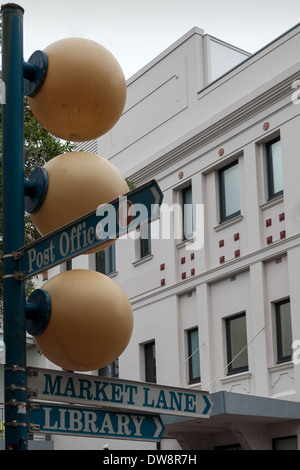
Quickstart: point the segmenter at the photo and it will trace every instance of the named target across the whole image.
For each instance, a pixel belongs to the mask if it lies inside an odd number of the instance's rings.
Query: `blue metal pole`
[[[4,319],[4,338],[6,350],[5,373],[5,444],[7,449],[18,449],[25,450],[27,446],[27,391],[26,368],[26,324],[25,301],[25,284],[15,279],[15,274],[18,270],[18,262],[15,253],[20,247],[24,246],[24,156],[23,91],[23,8],[15,4],[7,4],[2,6],[2,78],[6,88],[5,104],[2,104],[2,127],[3,149],[2,169],[3,225],[3,297]]]

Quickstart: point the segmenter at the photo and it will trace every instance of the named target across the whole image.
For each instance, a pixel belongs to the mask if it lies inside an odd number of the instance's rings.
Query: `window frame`
[[[72,270],[72,259],[70,259],[66,261],[66,271]]]
[[[218,176],[219,198],[219,208],[220,224],[225,222],[241,214],[241,208],[238,210],[230,214],[226,215],[226,211],[225,188],[225,184],[223,175],[228,169],[234,167],[232,166],[237,166],[239,172],[239,161],[240,160],[236,159],[235,160],[227,165],[224,166],[218,170]],[[239,185],[239,202],[240,200],[240,184]],[[239,178],[239,183],[240,183],[240,179]]]
[[[116,271],[116,250],[115,243],[114,243],[99,252],[95,253],[95,270],[98,272],[105,274],[105,275],[110,274]],[[100,260],[100,256],[102,256],[105,258],[102,260]]]
[[[273,156],[271,149],[273,144],[274,145],[277,141],[281,143],[281,139],[280,136],[279,136],[267,142],[266,142],[265,146],[266,156],[266,163],[267,179],[267,183],[268,201],[269,201],[282,195],[283,195],[283,188],[275,193],[274,184],[274,173],[273,160],[272,156]],[[281,173],[282,171],[282,151],[281,153]]]
[[[190,182],[188,185],[184,186],[181,190],[181,197],[182,219],[182,240],[184,241],[192,239],[194,235],[194,228],[193,223],[194,225],[193,216],[193,202],[192,185]],[[185,205],[188,205],[186,204],[191,204],[192,208],[191,221],[187,221],[187,214],[185,210]],[[191,226],[191,230],[188,234],[184,233],[187,231],[185,229],[188,222]],[[187,192],[190,191],[191,202],[187,203]]]
[[[148,223],[147,224],[147,230],[148,232],[147,237],[141,237],[141,232],[145,229],[146,225],[146,224],[141,225],[139,234],[140,234],[139,238],[140,258],[144,258],[152,253],[151,240],[151,222],[150,222]]]
[[[231,322],[239,318],[243,317],[245,318],[246,338],[247,342],[247,334],[246,315],[245,311],[235,315],[225,318],[225,325],[226,341],[227,363],[227,375],[232,375],[240,373],[249,371],[249,362],[248,351],[246,347],[247,357],[247,365],[237,367],[233,367],[233,363],[232,350],[231,346],[232,342],[230,326]],[[248,344],[246,343],[245,347]]]
[[[200,358],[199,345],[199,332],[198,327],[194,327],[194,328],[189,329],[186,331],[187,335],[187,339],[188,361],[188,383],[190,384],[199,383],[201,380]],[[193,359],[194,355],[198,352],[199,362],[199,374],[198,376],[194,376],[194,375]],[[198,351],[192,351],[192,334],[194,333],[197,332],[198,346]]]
[[[157,383],[156,368],[156,349],[155,340],[147,342],[143,345],[144,355],[145,378],[145,382],[152,383]]]
[[[291,347],[291,354],[287,355],[283,355],[282,328],[281,315],[280,307],[288,303],[290,304],[290,298],[286,298],[286,299],[276,302],[275,303],[275,313],[276,335],[276,344],[277,360],[277,364],[279,364],[291,361],[293,352]],[[291,346],[293,340],[292,337],[292,325],[291,328]],[[290,312],[290,323],[291,321],[291,310]]]
[[[111,363],[104,367],[100,369],[98,369],[98,376],[103,377],[107,377],[118,378],[119,376],[119,358],[117,358]]]

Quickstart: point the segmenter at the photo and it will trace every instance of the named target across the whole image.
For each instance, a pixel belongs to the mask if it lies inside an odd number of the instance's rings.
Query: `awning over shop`
[[[270,425],[275,425],[278,423],[300,420],[300,403],[294,401],[265,397],[234,393],[225,391],[215,392],[209,395],[214,405],[210,418],[198,418],[192,419],[180,418],[173,416],[161,416],[165,427],[165,432],[164,436],[175,437],[180,444],[185,449],[208,449],[213,447],[212,442],[215,441],[216,433],[222,433],[225,437],[227,432],[234,436],[235,442],[239,442],[244,449],[270,449],[272,440],[270,433]]]

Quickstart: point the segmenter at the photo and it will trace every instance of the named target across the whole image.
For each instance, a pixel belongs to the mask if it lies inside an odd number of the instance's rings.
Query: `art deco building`
[[[101,138],[80,147],[105,157],[138,187],[155,178],[164,194],[160,219],[119,240],[101,256],[93,254],[72,259],[72,268],[85,268],[98,270],[113,278],[125,290],[133,307],[135,323],[131,341],[119,360],[100,373],[116,375],[120,378],[209,391],[214,407],[209,419],[164,417],[165,433],[160,444],[160,449],[275,449],[300,447],[300,204],[299,186],[300,182],[300,26],[297,25],[253,55],[225,43],[195,27],[127,81],[128,93],[126,106],[122,117],[112,130]],[[53,436],[54,448],[97,448],[107,444],[112,449],[140,448],[155,449],[156,443],[146,442],[137,444],[129,441],[70,438]],[[31,345],[27,355],[32,365],[54,368]],[[68,267],[62,265],[48,272],[48,277]]]

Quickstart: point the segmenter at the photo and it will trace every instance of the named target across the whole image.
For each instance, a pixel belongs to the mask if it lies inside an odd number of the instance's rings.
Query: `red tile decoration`
[[[165,269],[165,265],[163,262],[160,266],[160,271],[163,271]]]
[[[179,269],[180,275],[182,280],[188,278],[193,275],[195,275],[195,252],[187,250],[186,248],[182,249],[179,255]],[[184,255],[186,256],[181,256]]]
[[[221,240],[219,240],[219,262],[222,263],[233,259],[240,255],[240,234],[238,231],[237,233],[231,234],[226,238]]]
[[[285,218],[285,212],[281,212],[276,214],[271,218],[266,219],[265,223],[266,229],[265,231],[266,241],[268,245],[275,242],[283,239],[286,238],[285,223],[284,224]]]
[[[163,279],[165,278],[161,279],[161,286],[165,286],[165,279]]]
[[[285,213],[284,212],[280,214],[279,215],[279,221],[281,222],[285,220]]]

